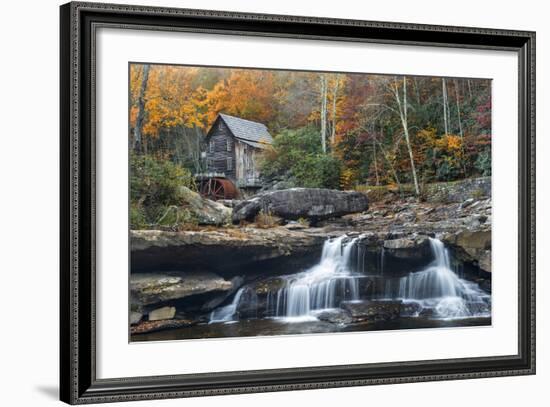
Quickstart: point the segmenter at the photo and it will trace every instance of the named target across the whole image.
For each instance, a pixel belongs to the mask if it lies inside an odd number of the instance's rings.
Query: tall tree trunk
[[[416,98],[416,102],[419,106],[420,104],[420,97],[419,88],[417,80],[416,76],[415,78],[414,76],[413,81],[415,90]]]
[[[458,81],[455,79],[454,81],[455,91],[457,110],[457,117],[459,128],[459,134],[462,139],[463,139],[463,131],[461,117],[461,113],[459,96],[459,92]]]
[[[202,167],[201,146],[200,148],[201,135],[198,126],[194,125],[195,134],[196,150],[195,168],[195,172],[198,173],[202,172]]]
[[[445,78],[442,78],[442,93],[443,99],[444,119],[444,126],[445,134],[449,134],[448,117],[448,110],[447,91],[446,82]]]
[[[321,74],[320,80],[321,84],[321,109],[320,113],[321,127],[321,140],[322,150],[325,154],[327,150],[326,146],[327,132],[327,83],[326,74]]]
[[[376,141],[376,133],[377,132],[373,131],[373,158],[375,171],[376,185],[377,186],[379,185],[379,181],[378,164],[377,160]]]
[[[410,138],[408,127],[408,119],[407,86],[407,81],[405,75],[403,78],[403,102],[401,102],[398,88],[397,79],[394,80],[394,85],[393,87],[394,95],[398,105],[400,117],[405,137],[408,152],[411,166],[411,171],[415,189],[415,194],[418,196],[420,193],[416,170],[412,148]]]
[[[459,128],[459,134],[461,138],[461,150],[462,154],[461,161],[461,165],[463,170],[464,176],[466,176],[465,157],[465,151],[464,136],[461,117],[461,113],[460,102],[458,82],[455,78],[454,80],[455,92],[456,97],[457,115],[458,122]]]
[[[150,65],[143,65],[143,71],[142,80],[138,97],[138,111],[136,120],[136,124],[134,130],[134,149],[137,153],[141,150],[143,142],[142,141],[142,129],[144,120],[145,112],[145,97],[150,69]]]
[[[335,142],[336,126],[337,105],[337,101],[339,85],[339,77],[340,76],[336,75],[333,89],[332,102],[332,116],[331,137],[331,146],[333,146]]]

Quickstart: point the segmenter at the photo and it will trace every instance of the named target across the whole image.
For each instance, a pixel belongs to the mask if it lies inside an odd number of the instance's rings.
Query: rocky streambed
[[[242,219],[252,219],[248,215],[239,220],[240,224],[178,232],[151,230],[131,230],[130,320],[132,340],[166,339],[169,335],[185,338],[292,333],[301,325],[302,332],[325,332],[373,329],[395,329],[410,327],[489,324],[490,320],[491,256],[491,200],[480,195],[450,202],[418,202],[414,199],[396,199],[367,204],[368,210],[356,211],[366,204],[354,197],[352,210],[339,209],[337,216],[330,217],[331,205],[341,205],[337,199],[324,208],[317,206],[309,218],[295,217],[279,218],[273,227],[259,227],[253,223],[242,223]],[[241,214],[266,208],[272,201],[279,205],[281,201],[270,198],[260,203],[228,203],[239,209]]]

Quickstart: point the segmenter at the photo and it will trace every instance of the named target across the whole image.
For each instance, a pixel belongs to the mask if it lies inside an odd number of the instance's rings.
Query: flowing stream
[[[224,323],[240,320],[240,308],[245,308],[257,317],[261,314],[288,322],[300,322],[316,320],[320,311],[339,309],[343,303],[373,301],[400,301],[404,304],[413,304],[415,311],[411,316],[427,315],[434,319],[454,319],[478,317],[490,317],[490,295],[483,291],[476,283],[461,278],[452,270],[448,251],[440,240],[433,238],[429,240],[433,261],[421,270],[412,271],[404,277],[391,277],[385,268],[383,249],[380,256],[381,270],[379,277],[386,282],[381,293],[375,294],[362,291],[361,280],[370,276],[364,262],[365,250],[361,251],[358,242],[359,238],[350,238],[345,235],[340,237],[327,240],[324,244],[319,263],[305,271],[280,277],[283,284],[268,292],[261,306],[257,294],[251,286],[245,285],[238,290],[230,303],[214,310],[210,316],[210,323]]]

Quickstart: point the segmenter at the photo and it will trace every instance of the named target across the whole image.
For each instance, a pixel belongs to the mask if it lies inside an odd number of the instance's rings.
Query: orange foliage
[[[153,137],[157,136],[161,128],[169,128],[179,126],[195,127],[205,127],[205,107],[206,91],[201,87],[193,89],[190,84],[197,74],[198,68],[193,68],[174,66],[155,65],[151,67],[144,98],[146,114],[143,129],[144,134]],[[137,98],[142,79],[142,65],[131,65],[130,78],[130,96],[131,100],[130,119],[131,126],[135,125],[137,114]]]
[[[269,71],[251,70],[231,69],[231,74],[226,80],[215,85],[213,89],[206,95],[207,117],[207,122],[210,126],[220,112],[245,118],[251,120],[266,123],[270,122],[276,114],[275,85],[273,72]]]

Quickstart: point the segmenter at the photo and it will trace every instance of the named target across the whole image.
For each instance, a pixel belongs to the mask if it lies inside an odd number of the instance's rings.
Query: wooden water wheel
[[[222,178],[209,178],[201,180],[200,185],[200,194],[203,196],[213,200],[224,199],[233,199],[237,197],[237,190],[234,184],[230,180]]]

